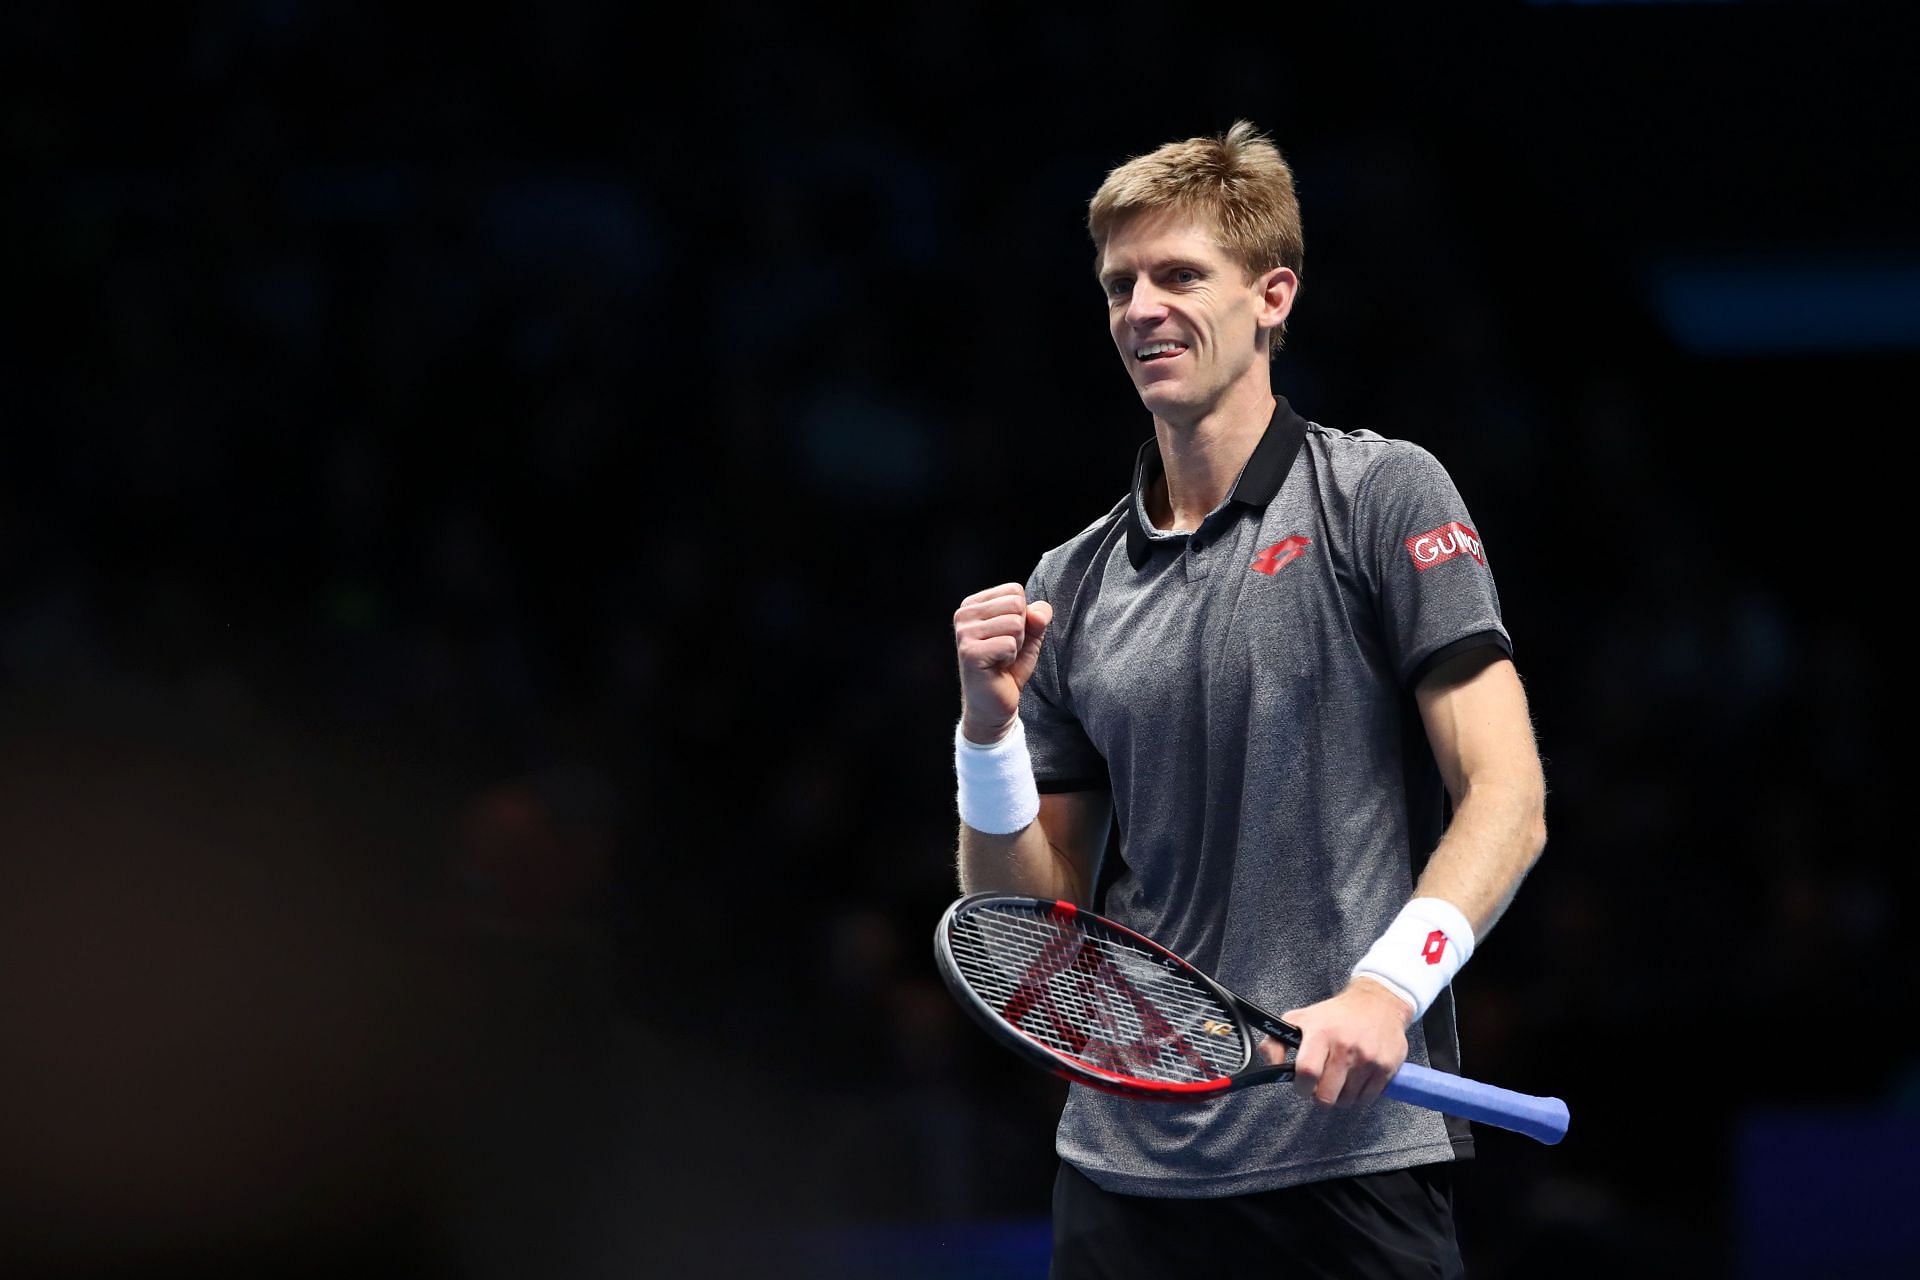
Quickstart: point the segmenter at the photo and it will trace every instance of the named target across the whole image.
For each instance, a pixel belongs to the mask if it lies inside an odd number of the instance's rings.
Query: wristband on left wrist
[[[1412,899],[1351,972],[1353,977],[1367,977],[1380,983],[1412,1007],[1414,1019],[1422,1016],[1470,957],[1475,945],[1474,933],[1464,914],[1444,899],[1425,897]]]

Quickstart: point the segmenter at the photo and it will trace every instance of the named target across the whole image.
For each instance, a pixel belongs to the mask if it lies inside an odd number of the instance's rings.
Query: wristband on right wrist
[[[982,745],[966,739],[963,726],[955,726],[955,753],[958,810],[965,825],[987,834],[1008,835],[1021,831],[1039,816],[1039,797],[1021,720],[1016,717],[1010,731],[997,743]]]
[[[1353,977],[1366,976],[1380,982],[1412,1005],[1418,1020],[1471,956],[1475,943],[1474,933],[1464,914],[1444,899],[1425,897],[1412,899],[1351,972]]]

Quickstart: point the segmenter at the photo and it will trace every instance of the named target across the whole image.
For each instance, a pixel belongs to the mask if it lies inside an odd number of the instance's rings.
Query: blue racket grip
[[[1523,1094],[1408,1062],[1401,1067],[1385,1088],[1385,1096],[1425,1108],[1521,1133],[1547,1145],[1557,1144],[1565,1135],[1569,1122],[1569,1109],[1561,1099]]]

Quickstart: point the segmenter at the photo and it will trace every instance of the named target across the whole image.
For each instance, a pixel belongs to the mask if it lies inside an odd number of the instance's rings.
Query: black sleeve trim
[[[1081,777],[1083,778],[1042,779],[1036,778],[1036,787],[1040,794],[1054,794],[1083,791],[1099,791],[1104,792],[1110,790],[1110,784],[1106,778]]]
[[[1488,630],[1468,636],[1441,647],[1430,654],[1417,665],[1408,681],[1409,689],[1415,688],[1437,667],[1455,657],[1478,648],[1491,647],[1498,649],[1507,657],[1512,658],[1512,647],[1510,642],[1501,632]]]

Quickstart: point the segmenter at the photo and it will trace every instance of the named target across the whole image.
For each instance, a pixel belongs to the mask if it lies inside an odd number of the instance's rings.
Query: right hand
[[[962,689],[962,731],[967,740],[984,745],[996,742],[1009,733],[1018,715],[1021,691],[1035,669],[1042,640],[1054,613],[1049,602],[1027,603],[1023,587],[1018,583],[1002,585],[967,597],[953,617]]]

